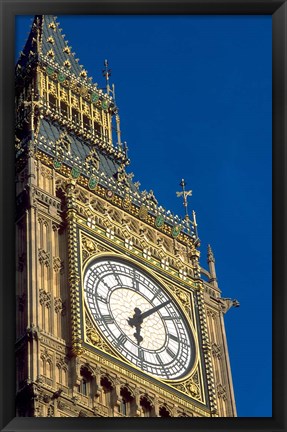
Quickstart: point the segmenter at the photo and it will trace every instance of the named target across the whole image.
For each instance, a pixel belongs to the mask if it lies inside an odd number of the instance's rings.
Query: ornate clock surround
[[[170,288],[161,281],[158,278],[151,270],[147,271],[145,267],[140,263],[136,262],[132,259],[123,255],[119,255],[115,253],[100,253],[99,255],[93,256],[85,263],[81,278],[82,282],[82,309],[85,310],[85,314],[89,315],[90,321],[94,322],[95,329],[97,326],[86,302],[84,299],[85,295],[83,293],[86,290],[83,282],[83,277],[90,263],[111,261],[113,263],[120,263],[124,265],[132,266],[136,271],[140,271],[142,275],[145,275],[156,284],[155,286],[163,291],[163,295],[167,294],[170,299],[175,305],[176,310],[183,316],[184,324],[189,327],[191,350],[190,369],[185,373],[183,378],[189,377],[193,374],[198,362],[198,344],[193,324],[190,317],[188,315],[184,310],[180,301],[180,298],[175,295]],[[181,379],[169,378],[161,378],[165,381],[181,381]],[[192,304],[194,309],[194,303],[193,299],[190,299]],[[192,293],[187,293],[187,295],[192,296]],[[130,313],[134,310],[131,308]],[[132,367],[136,367],[134,363]],[[114,348],[116,352],[118,350]],[[120,358],[122,357],[115,355]],[[85,331],[84,336],[85,338]]]
[[[195,284],[192,288],[183,280],[162,268],[160,259],[156,261],[145,258],[143,252],[139,254],[137,250],[128,249],[123,236],[120,242],[118,236],[109,239],[111,229],[104,226],[102,230],[92,224],[91,216],[83,218],[78,216],[76,224],[77,228],[76,245],[78,245],[78,258],[80,278],[80,312],[77,317],[80,317],[82,330],[79,338],[81,345],[80,352],[88,357],[90,364],[96,353],[99,362],[103,362],[116,371],[120,368],[122,374],[126,374],[128,380],[132,377],[139,382],[144,382],[149,386],[154,386],[157,392],[169,395],[171,399],[177,399],[186,403],[193,409],[203,412],[211,409],[209,393],[212,386],[212,381],[209,389],[207,383],[210,375],[208,371],[209,364],[206,363],[206,356],[201,348],[203,344],[202,331],[203,320],[202,315],[203,310],[200,306],[202,287]],[[123,361],[122,357],[115,351],[95,327],[84,304],[83,287],[83,276],[87,264],[101,257],[116,257],[133,264],[152,275],[168,292],[176,301],[185,312],[185,317],[190,310],[189,322],[195,335],[196,351],[196,359],[191,372],[181,379],[170,381],[153,377],[145,373],[135,366]],[[94,210],[95,218],[98,212]]]

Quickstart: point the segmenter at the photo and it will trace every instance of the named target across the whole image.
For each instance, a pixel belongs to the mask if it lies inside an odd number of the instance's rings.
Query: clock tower
[[[29,37],[17,63],[15,87],[16,103],[16,192],[17,210],[16,227],[17,253],[16,396],[18,416],[59,417],[215,417],[236,416],[236,412],[223,316],[231,306],[238,306],[238,301],[223,298],[217,282],[214,255],[209,245],[207,253],[207,269],[201,261],[195,214],[190,220],[187,210],[188,192],[182,179],[179,195],[183,197],[186,214],[184,220],[172,215],[159,204],[153,192],[142,191],[127,170],[129,163],[126,145],[121,141],[120,121],[113,88],[109,84],[110,71],[106,60],[104,72],[107,84],[104,92],[88,77],[85,69],[79,65],[54,16],[38,15],[34,19]]]

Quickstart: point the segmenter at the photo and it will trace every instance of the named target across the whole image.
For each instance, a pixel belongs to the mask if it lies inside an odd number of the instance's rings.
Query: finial
[[[193,225],[196,238],[197,239],[199,240],[198,237],[197,223],[196,218],[196,214],[194,210],[193,211]]]
[[[123,145],[123,150],[125,155],[125,159],[128,160],[128,149],[127,142],[124,142]]]
[[[105,67],[102,71],[104,78],[105,76],[106,82],[106,88],[108,95],[110,91],[109,81],[109,77],[111,76],[111,69],[108,68],[108,61],[106,58],[104,62],[104,67]]]
[[[207,261],[209,269],[210,276],[209,281],[213,286],[218,287],[217,276],[216,278],[215,260],[213,252],[211,247],[209,243],[208,245],[207,250]]]
[[[111,93],[114,100],[116,99],[115,94],[115,85],[113,82],[112,86]]]
[[[183,196],[183,204],[185,208],[185,218],[188,224],[190,221],[190,219],[188,214],[187,205],[188,207],[187,197],[192,195],[192,190],[186,191],[185,188],[186,184],[184,179],[182,179],[180,183],[181,188],[182,186],[182,191],[180,192],[176,192],[177,197]]]
[[[208,246],[208,252],[207,256],[208,260],[208,264],[210,262],[215,262],[215,260],[213,252],[211,247],[209,243]]]

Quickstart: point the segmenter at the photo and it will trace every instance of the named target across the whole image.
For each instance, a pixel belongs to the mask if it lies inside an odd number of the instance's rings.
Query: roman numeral
[[[167,355],[168,353],[170,357],[174,358],[175,357],[175,353],[168,347],[166,349]]]
[[[187,339],[183,337],[180,337],[180,339],[176,336],[173,335],[169,333],[168,335],[170,339],[171,339],[179,343],[180,344],[184,345],[188,347],[190,346]]]
[[[156,354],[156,357],[158,362],[162,367],[163,365],[163,363],[159,355],[160,354]]]
[[[93,268],[92,270],[91,268],[91,273],[89,278],[94,282],[96,282],[98,279],[100,274],[97,269]]]
[[[168,334],[169,338],[177,342],[179,342],[179,341],[178,337],[169,333]]]
[[[180,320],[180,317],[176,316],[172,316],[168,315],[170,316],[163,316],[162,318],[165,320]]]
[[[138,349],[138,357],[139,361],[137,363],[138,366],[143,369],[144,361],[144,353],[142,348],[140,346]]]
[[[127,340],[127,337],[123,334],[121,334],[118,339],[117,342],[117,346],[124,345]]]
[[[98,300],[106,304],[107,304],[107,299],[101,296],[97,296],[97,300]]]
[[[144,354],[143,349],[139,347],[138,350],[138,356],[141,361],[145,360],[144,359]]]
[[[116,273],[114,273],[114,276],[117,281],[120,287],[121,285],[122,287],[122,282],[118,274]]]
[[[102,319],[105,323],[105,324],[109,325],[107,324],[112,324],[114,323],[114,319],[109,315],[102,315]]]
[[[153,286],[151,290],[154,294],[154,295],[152,299],[151,300],[152,303],[159,295],[161,291],[160,289],[155,289],[157,290],[152,289],[154,288]]]
[[[101,277],[100,281],[106,288],[110,289],[110,287],[108,283],[106,283],[106,282],[103,277],[102,279]]]

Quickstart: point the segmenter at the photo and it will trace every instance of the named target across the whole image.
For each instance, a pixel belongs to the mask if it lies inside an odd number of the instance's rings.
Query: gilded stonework
[[[105,92],[88,77],[87,72],[76,60],[60,29],[55,17],[47,15],[37,15],[32,25],[30,37],[17,64],[15,85],[16,223],[17,318],[16,329],[17,395],[16,393],[17,416],[54,417],[194,417],[235,416],[236,412],[224,326],[223,315],[238,301],[222,298],[217,281],[214,255],[209,245],[207,257],[208,270],[201,264],[196,218],[180,217],[161,206],[153,191],[140,190],[140,183],[129,170],[128,146],[121,138],[120,118],[113,87],[109,85],[110,70],[106,60],[104,74],[107,84]],[[117,262],[119,272],[98,279],[106,296],[102,298],[102,315],[95,317],[93,303],[85,298],[85,275],[88,270],[97,277],[93,264],[105,260]],[[120,323],[134,343],[136,362],[124,348],[128,339],[123,332],[118,334],[118,339],[113,345],[100,323],[100,318],[115,332],[119,331],[119,326],[109,326],[115,319],[108,304],[113,293],[127,295],[134,300]],[[141,335],[148,316],[152,324],[149,333],[158,332],[149,340]],[[175,357],[184,369],[163,374]],[[187,209],[187,196],[192,193],[184,190],[178,193]],[[119,310],[125,313],[125,300],[113,300]],[[121,279],[120,267],[125,267],[126,277]],[[109,272],[112,265],[105,262],[105,271]],[[147,370],[148,360],[155,369]],[[150,346],[143,356],[143,346]],[[162,342],[157,344],[161,334]]]
[[[94,346],[98,348],[107,353],[109,353],[115,355],[115,353],[110,347],[104,340],[102,336],[91,322],[87,315],[85,317],[87,342],[88,341],[89,342]]]
[[[175,386],[177,388],[184,393],[199,401],[202,401],[203,395],[203,394],[199,377],[199,373],[197,370],[192,376],[192,377],[185,381]]]

